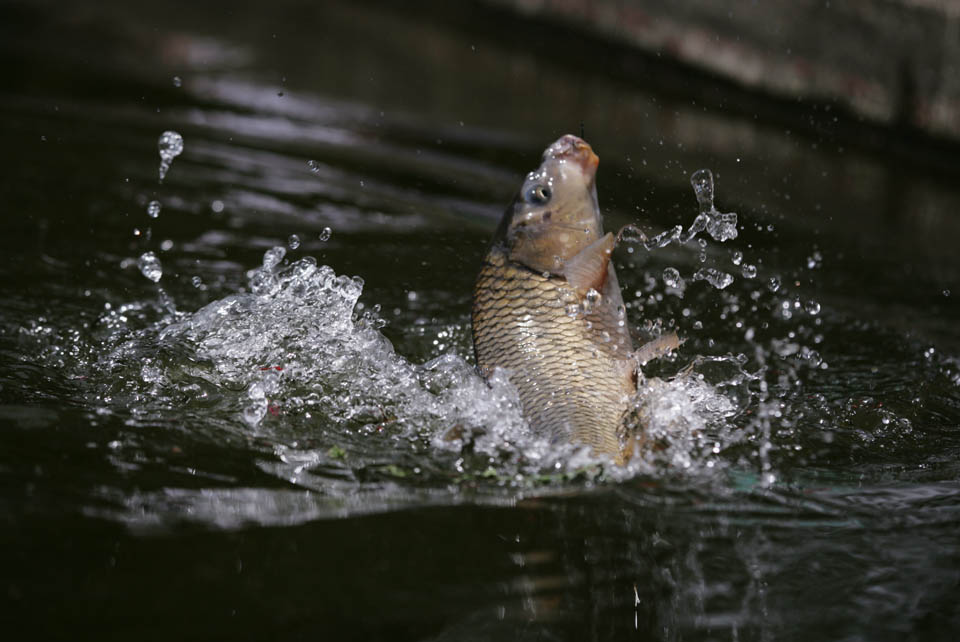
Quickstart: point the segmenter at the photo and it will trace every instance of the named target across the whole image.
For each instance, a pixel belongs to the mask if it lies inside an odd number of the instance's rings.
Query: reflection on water
[[[522,46],[369,7],[279,2],[271,14],[209,6],[65,9],[55,15],[22,3],[5,7],[0,52],[12,70],[0,94],[6,144],[0,311],[0,468],[5,572],[0,598],[50,636],[95,624],[112,636],[143,630],[121,613],[155,615],[157,635],[311,637],[321,630],[356,639],[765,639],[945,637],[958,623],[958,424],[960,420],[956,190],[946,181],[858,152],[646,90],[590,66],[547,60]],[[526,432],[513,389],[503,378],[488,386],[473,372],[468,320],[470,288],[498,215],[546,143],[582,124],[602,159],[598,182],[608,229],[636,223],[649,241],[624,244],[615,255],[634,332],[644,340],[674,328],[687,340],[675,358],[649,364],[640,413],[661,445],[620,470],[573,447],[551,447]]]

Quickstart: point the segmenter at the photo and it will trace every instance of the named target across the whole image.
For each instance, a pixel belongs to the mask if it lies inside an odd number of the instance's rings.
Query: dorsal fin
[[[568,282],[582,298],[591,289],[601,291],[607,278],[608,267],[613,249],[615,245],[615,239],[612,233],[608,233],[601,238],[583,249],[565,262],[562,273]]]

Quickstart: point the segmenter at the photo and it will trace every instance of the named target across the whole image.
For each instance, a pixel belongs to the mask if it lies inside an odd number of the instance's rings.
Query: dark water
[[[550,639],[835,640],[951,639],[960,623],[960,258],[960,196],[953,173],[858,147],[826,118],[817,137],[735,114],[701,79],[651,64],[633,79],[577,55],[551,56],[549,33],[507,23],[491,33],[427,14],[403,15],[381,6],[277,1],[253,10],[217,3],[65,7],[37,2],[0,5],[2,220],[0,278],[0,620],[23,637],[429,640]],[[649,252],[636,245],[617,250],[618,271],[639,338],[673,326],[687,339],[676,358],[649,367],[645,409],[666,446],[621,470],[570,449],[556,451],[527,435],[509,385],[487,386],[472,373],[468,304],[472,281],[500,212],[545,145],[580,125],[602,159],[598,182],[609,229],[634,221],[650,234],[693,223],[699,209],[688,177],[702,167],[714,172],[718,210],[738,212],[739,236],[722,243],[706,235]],[[157,141],[165,130],[181,133],[185,145],[161,185]],[[148,251],[157,255],[163,274],[157,284],[142,275],[136,259]],[[723,290],[693,276],[706,267],[735,277]],[[680,87],[658,95],[645,87]]]

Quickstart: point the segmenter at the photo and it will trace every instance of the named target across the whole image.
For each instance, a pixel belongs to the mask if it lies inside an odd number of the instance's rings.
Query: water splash
[[[137,261],[137,265],[140,271],[145,277],[154,282],[159,282],[163,273],[161,262],[154,252],[149,251],[142,254]]]
[[[694,275],[694,280],[704,280],[714,287],[721,290],[733,283],[734,277],[727,273],[710,267],[697,270]]]
[[[698,202],[700,212],[688,233],[688,240],[692,239],[698,232],[706,230],[714,240],[722,242],[735,239],[738,235],[737,226],[737,213],[721,213],[714,207],[714,184],[712,172],[708,169],[700,169],[692,174],[690,180]]]
[[[162,133],[158,140],[158,149],[161,161],[159,168],[159,181],[162,183],[169,169],[174,158],[181,154],[184,147],[183,137],[176,131],[169,130]]]

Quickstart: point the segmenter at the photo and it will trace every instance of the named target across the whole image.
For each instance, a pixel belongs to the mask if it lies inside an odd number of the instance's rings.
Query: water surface
[[[1,8],[3,195],[0,276],[0,461],[4,616],[47,638],[97,630],[99,638],[460,639],[948,639],[960,621],[960,469],[959,196],[951,177],[841,143],[829,128],[814,139],[673,93],[661,96],[585,61],[554,60],[520,37],[491,36],[379,7],[278,2],[251,11],[225,4],[63,9],[24,2]],[[528,433],[506,380],[486,384],[473,373],[469,328],[470,288],[500,213],[547,143],[582,126],[601,159],[598,190],[609,229],[633,222],[650,235],[693,225],[700,209],[689,179],[697,169],[713,171],[717,211],[737,213],[737,237],[721,242],[705,231],[660,249],[623,246],[615,257],[633,329],[640,340],[672,327],[687,339],[677,356],[649,366],[643,409],[665,446],[619,469],[574,448],[550,447]],[[158,141],[167,130],[182,135],[183,146],[160,183]]]

